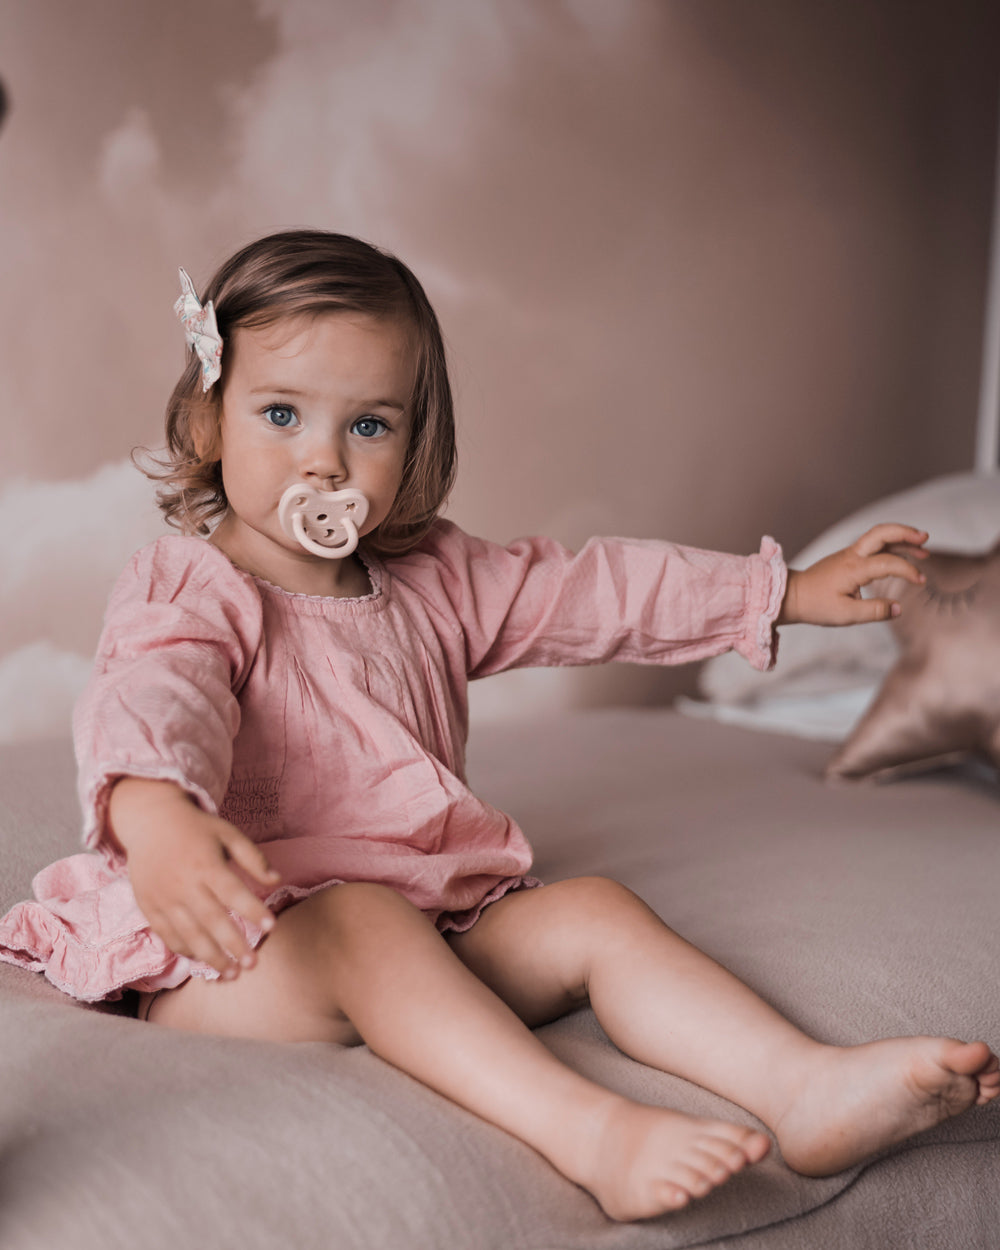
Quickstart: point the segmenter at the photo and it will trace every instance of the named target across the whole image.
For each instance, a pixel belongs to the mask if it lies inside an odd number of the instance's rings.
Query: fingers
[[[893,577],[902,579],[916,585],[923,585],[926,581],[926,576],[904,557],[886,552],[881,552],[865,558],[863,573],[864,580],[859,583],[865,585],[882,578]]]
[[[850,546],[821,559],[802,572],[789,570],[786,596],[777,620],[778,625],[800,621],[823,625],[844,625],[887,620],[899,614],[900,605],[886,598],[861,599],[861,588],[881,579],[894,577],[918,586],[926,583],[926,578],[912,562],[912,558],[923,559],[927,554],[923,545],[928,539],[927,532],[903,524],[887,523],[872,527]]]
[[[168,913],[163,913],[151,926],[175,953],[183,955],[214,968],[226,980],[236,979],[241,969],[250,970],[256,963],[256,953],[230,915],[213,900],[206,899],[194,901],[191,907],[178,904]]]
[[[206,899],[196,901],[191,909],[179,906],[172,916],[175,928],[182,940],[183,948],[178,952],[214,968],[227,980],[235,979],[242,963],[252,953],[242,934],[224,912],[213,910]]]
[[[914,548],[913,554],[920,556],[925,554],[922,549],[929,536],[927,532],[905,525],[893,523],[883,523],[873,527],[865,533],[852,545],[855,552],[863,556],[873,556],[890,544],[905,544]]]
[[[928,554],[923,546],[928,537],[927,532],[899,524],[888,523],[875,526],[860,537],[850,550],[862,558],[863,564],[851,570],[851,580],[856,582],[857,590],[877,580],[895,577],[918,586],[926,583],[926,576],[914,565],[909,557],[925,558]],[[863,599],[852,591],[852,601],[847,605],[845,624],[885,621],[898,616],[901,610],[899,603],[886,598]],[[890,547],[905,549],[906,556],[886,549]]]
[[[859,596],[846,596],[841,596],[819,623],[832,626],[848,626],[889,620],[899,615],[901,610],[899,604],[891,600],[883,598],[864,599]]]
[[[275,921],[274,915],[260,899],[255,895],[230,871],[224,869],[224,874],[220,873],[211,881],[212,892],[219,905],[228,913],[233,912],[268,932],[273,929]]]
[[[232,825],[222,823],[219,833],[219,838],[232,860],[251,876],[265,885],[276,885],[280,880],[280,874],[270,866],[265,856],[258,846]]]
[[[228,869],[222,866],[211,876],[200,882],[191,894],[146,914],[151,927],[173,951],[213,967],[226,979],[235,979],[240,970],[254,968],[257,958],[254,949],[235,920],[234,913],[270,933],[275,924],[274,914]]]
[[[898,616],[902,610],[898,602],[882,598],[853,600],[847,612],[844,624],[858,624],[885,621]]]
[[[161,787],[154,795],[149,837],[129,838],[128,871],[135,898],[153,930],[174,952],[201,961],[230,977],[256,964],[256,956],[241,927],[241,921],[271,931],[275,918],[252,888],[255,880],[272,889],[281,878],[270,867],[263,853],[239,830],[222,819],[205,812],[178,791],[180,803]]]

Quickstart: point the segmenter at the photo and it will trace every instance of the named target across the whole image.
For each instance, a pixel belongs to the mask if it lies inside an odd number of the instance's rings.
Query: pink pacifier
[[[312,554],[331,559],[343,558],[353,553],[358,545],[359,531],[367,516],[369,507],[367,499],[361,492],[351,489],[327,491],[308,486],[291,486],[283,495],[278,506],[278,519],[285,533]]]

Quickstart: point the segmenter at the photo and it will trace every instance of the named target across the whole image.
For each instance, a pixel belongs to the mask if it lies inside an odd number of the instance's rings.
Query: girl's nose
[[[327,437],[321,437],[311,441],[305,450],[299,467],[303,477],[312,484],[324,488],[342,482],[346,476],[346,468],[338,440]]]

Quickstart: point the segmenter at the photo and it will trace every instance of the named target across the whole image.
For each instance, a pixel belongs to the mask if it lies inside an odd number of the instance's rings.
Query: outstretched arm
[[[869,530],[850,546],[818,561],[805,570],[789,570],[786,593],[776,624],[807,623],[822,625],[845,625],[884,620],[899,614],[899,604],[886,598],[863,599],[860,592],[863,587],[876,580],[888,577],[899,577],[918,585],[927,579],[906,557],[889,548],[902,548],[909,557],[923,558],[928,553],[922,548],[928,537],[926,532],[898,524],[880,524]]]

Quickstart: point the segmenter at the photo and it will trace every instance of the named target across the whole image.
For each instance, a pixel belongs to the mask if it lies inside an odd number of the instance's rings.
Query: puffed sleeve
[[[254,583],[205,540],[192,538],[165,537],[138,552],[111,594],[91,680],[74,709],[74,728],[85,844],[114,856],[117,850],[107,828],[107,806],[112,782],[123,776],[176,781],[207,811],[216,811],[228,785],[234,739],[241,720],[237,696],[259,647],[262,628],[261,600]]]
[[[447,602],[464,633],[470,679],[517,667],[595,664],[615,660],[644,664],[673,664],[701,659],[734,649],[760,670],[773,666],[778,639],[774,627],[785,592],[787,572],[778,544],[765,537],[759,553],[744,557],[649,540],[593,539],[576,555],[548,538],[520,539],[505,548],[467,535],[449,522],[439,522],[413,559],[422,564],[421,579],[432,586],[432,595]]]

